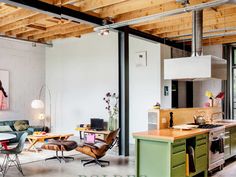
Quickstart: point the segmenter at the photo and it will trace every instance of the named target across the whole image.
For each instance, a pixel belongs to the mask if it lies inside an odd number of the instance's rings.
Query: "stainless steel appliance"
[[[225,127],[222,125],[206,124],[204,125],[200,125],[199,128],[208,129],[210,129],[209,136],[209,152],[208,171],[210,171],[218,167],[221,169],[223,168],[223,165],[225,161],[224,158],[224,150],[223,151],[218,151],[212,152],[211,148],[213,143],[222,139],[222,138],[224,139],[225,133]],[[224,142],[223,140],[223,144],[222,145],[224,149]]]

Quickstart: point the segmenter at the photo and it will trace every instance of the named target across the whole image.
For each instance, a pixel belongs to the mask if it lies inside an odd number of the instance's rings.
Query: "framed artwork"
[[[136,55],[136,67],[146,67],[147,65],[147,51],[140,51],[142,52],[137,52]]]
[[[0,111],[3,110],[8,110],[9,108],[9,71],[4,70],[0,70]]]

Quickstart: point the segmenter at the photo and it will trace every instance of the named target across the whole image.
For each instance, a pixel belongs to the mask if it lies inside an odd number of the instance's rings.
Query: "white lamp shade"
[[[44,108],[44,104],[42,100],[33,100],[31,104],[31,107],[35,109],[43,109]]]

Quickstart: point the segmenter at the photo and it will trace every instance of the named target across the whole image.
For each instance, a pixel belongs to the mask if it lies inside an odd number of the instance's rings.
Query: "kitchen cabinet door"
[[[232,128],[231,131],[231,137],[230,135],[231,143],[230,141],[231,145],[231,147],[230,145],[231,149],[231,156],[232,156],[236,155],[236,128]]]

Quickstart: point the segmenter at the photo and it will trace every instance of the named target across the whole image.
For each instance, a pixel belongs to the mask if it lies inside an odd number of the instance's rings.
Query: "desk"
[[[107,135],[111,132],[106,130],[100,131],[93,130],[82,128],[77,128],[74,130],[79,131],[80,137],[80,139],[83,139],[82,135],[82,131],[84,135],[86,133],[91,133],[96,135],[96,138],[102,139],[106,139]]]

